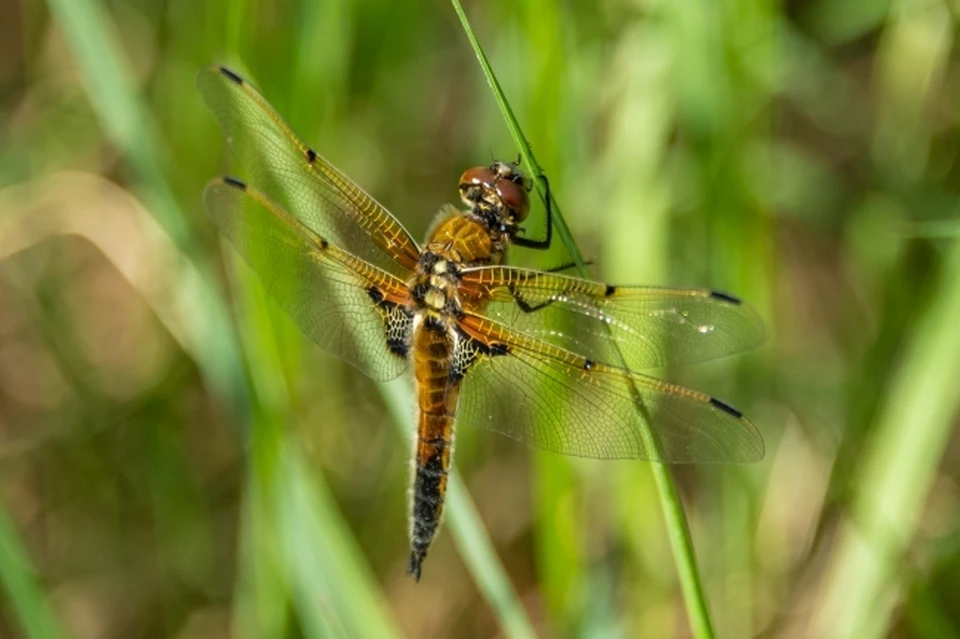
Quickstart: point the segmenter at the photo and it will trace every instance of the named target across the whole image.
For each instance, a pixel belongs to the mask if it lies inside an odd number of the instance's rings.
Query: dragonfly
[[[423,563],[440,525],[453,452],[455,426],[466,425],[500,433],[536,448],[571,456],[678,463],[754,462],[764,457],[764,441],[755,426],[730,404],[711,396],[637,371],[721,357],[760,345],[764,337],[763,325],[756,312],[736,297],[715,290],[615,285],[504,263],[509,245],[546,249],[551,239],[551,217],[548,210],[545,237],[533,238],[526,230],[531,182],[515,163],[499,162],[466,170],[458,183],[463,209],[443,205],[421,246],[389,211],[303,141],[250,83],[226,67],[213,65],[199,73],[198,87],[250,181],[221,176],[206,186],[203,199],[212,222],[262,281],[264,288],[313,342],[377,380],[387,381],[413,370],[417,411],[408,572],[419,582]]]

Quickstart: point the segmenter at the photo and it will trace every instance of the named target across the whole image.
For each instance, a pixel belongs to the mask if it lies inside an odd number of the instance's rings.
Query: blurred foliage
[[[643,463],[584,461],[532,452],[504,438],[460,430],[456,462],[484,527],[456,519],[457,537],[442,531],[418,585],[405,575],[409,443],[394,426],[411,427],[404,386],[382,389],[304,340],[217,237],[200,204],[205,181],[235,168],[193,82],[210,61],[230,64],[252,79],[300,134],[393,211],[420,238],[441,204],[456,198],[456,179],[464,168],[517,153],[449,4],[224,0],[0,0],[0,605],[0,637],[519,636],[528,626],[548,636],[687,636],[689,630],[649,468]],[[960,390],[960,249],[955,244],[960,174],[957,164],[960,68],[952,47],[960,5],[954,0],[721,0],[568,2],[468,2],[466,10],[596,277],[616,282],[710,286],[735,293],[758,307],[769,328],[769,343],[757,353],[665,374],[731,401],[757,422],[768,444],[765,462],[747,467],[676,467],[718,636],[960,636],[960,447],[954,434]],[[515,250],[515,263],[554,266],[565,258]],[[478,561],[486,529],[500,560]],[[505,571],[510,588],[483,570]]]

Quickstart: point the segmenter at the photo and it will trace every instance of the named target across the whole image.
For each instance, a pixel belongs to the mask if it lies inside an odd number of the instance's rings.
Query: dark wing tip
[[[719,410],[728,414],[738,419],[743,419],[743,414],[735,408],[716,398],[712,397],[708,400],[711,405]]]
[[[736,297],[726,293],[719,291],[711,291],[710,294],[712,298],[736,305],[742,305],[742,300]]]
[[[237,74],[226,67],[222,66],[217,66],[219,72],[226,77],[231,81],[239,85],[244,84],[244,80]]]
[[[748,445],[747,449],[738,451],[734,458],[726,459],[736,463],[748,463],[757,462],[763,459],[765,455],[765,445],[762,437],[751,422],[747,420],[740,411],[719,399],[710,396],[709,404],[718,410],[738,420],[745,428],[743,443]]]
[[[739,308],[738,312],[742,318],[751,324],[753,329],[751,339],[743,341],[743,346],[747,348],[753,348],[763,343],[766,333],[762,319],[750,305],[746,304],[739,298],[724,292],[713,290],[709,292],[710,299],[716,300]]]
[[[239,179],[233,177],[225,176],[221,178],[221,179],[224,184],[228,186],[242,190],[248,189],[246,183]]]

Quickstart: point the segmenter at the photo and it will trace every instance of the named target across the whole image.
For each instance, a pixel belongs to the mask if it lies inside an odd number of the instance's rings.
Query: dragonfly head
[[[501,216],[506,217],[506,221],[512,225],[524,221],[529,211],[528,186],[527,181],[518,168],[518,164],[496,161],[489,166],[476,167],[469,169],[461,176],[459,189],[463,202],[469,206],[493,209]]]

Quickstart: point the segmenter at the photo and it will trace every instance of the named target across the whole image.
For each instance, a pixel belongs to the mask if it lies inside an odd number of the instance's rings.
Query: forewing
[[[601,364],[571,352],[521,334],[482,317],[467,314],[459,323],[464,336],[456,353],[457,371],[463,376],[461,398],[457,413],[458,422],[495,431],[541,449],[569,455],[606,459],[640,459],[669,462],[753,462],[764,456],[764,442],[754,426],[735,409],[708,395],[633,372]]]
[[[407,365],[403,352],[412,319],[400,303],[406,288],[399,279],[359,259],[326,241],[256,190],[235,179],[223,178],[211,182],[205,190],[205,203],[213,222],[260,278],[265,288],[308,337],[324,349],[352,364],[374,379],[385,381],[397,377]]]
[[[484,314],[529,336],[587,356],[596,361],[617,366],[624,362],[629,369],[642,369],[714,359],[758,346],[764,339],[764,326],[754,310],[732,296],[705,289],[614,286],[578,278],[513,267],[494,266],[466,269],[460,286],[467,297],[474,298]]]
[[[232,71],[220,66],[212,66],[203,70],[198,77],[199,91],[217,118],[230,147],[248,173],[250,181],[317,235],[389,272],[402,277],[415,268],[419,254],[419,247],[396,218],[364,191],[309,147],[299,138],[256,89]]]

